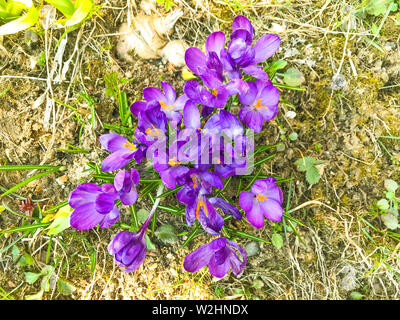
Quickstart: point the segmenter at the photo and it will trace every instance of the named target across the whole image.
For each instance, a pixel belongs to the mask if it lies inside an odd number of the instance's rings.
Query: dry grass
[[[288,231],[288,241],[281,250],[262,244],[259,255],[249,258],[248,267],[242,276],[215,281],[204,269],[193,275],[183,272],[182,261],[188,250],[179,250],[175,247],[164,247],[156,254],[150,252],[143,266],[133,274],[123,273],[112,261],[106,250],[111,233],[91,231],[87,239],[97,252],[96,266],[93,272],[72,269],[74,264],[56,237],[52,257],[68,263],[61,273],[79,289],[73,295],[74,299],[240,299],[348,299],[351,291],[359,291],[368,299],[397,299],[399,295],[399,244],[383,233],[376,233],[360,217],[380,228],[379,221],[367,214],[372,201],[382,195],[384,176],[399,180],[399,170],[388,158],[376,137],[380,135],[398,135],[399,93],[378,91],[387,81],[379,76],[384,64],[386,71],[398,84],[399,74],[391,70],[390,56],[396,51],[382,53],[363,38],[368,37],[381,45],[391,41],[399,51],[399,35],[384,29],[387,24],[397,31],[391,15],[383,26],[381,39],[373,38],[368,20],[351,13],[360,4],[343,1],[242,1],[176,0],[176,5],[183,9],[185,14],[177,23],[172,39],[183,39],[192,46],[202,46],[208,34],[217,30],[229,31],[233,16],[240,14],[250,17],[255,27],[256,37],[275,30],[282,38],[282,48],[278,53],[279,58],[285,58],[290,66],[297,66],[306,76],[306,93],[281,92],[284,98],[296,105],[297,118],[288,120],[282,112],[279,118],[285,129],[301,133],[298,140],[277,157],[275,162],[264,168],[264,174],[295,176],[295,182],[291,207],[293,216],[305,225],[296,227],[299,235]],[[139,3],[115,0],[105,2],[103,9],[88,23],[69,36],[61,60],[55,61],[54,50],[57,38],[52,31],[46,31],[43,38],[47,60],[45,72],[8,74],[7,62],[0,65],[0,94],[13,81],[26,81],[42,87],[28,98],[35,109],[36,120],[48,137],[39,144],[43,150],[37,163],[46,164],[55,161],[55,148],[60,146],[59,140],[75,140],[78,127],[66,105],[75,103],[78,87],[87,93],[104,91],[103,77],[106,72],[117,71],[124,77],[132,73],[127,64],[119,60],[109,45],[116,43],[117,30],[123,19],[140,11]],[[62,199],[85,175],[80,168],[87,161],[96,161],[103,152],[95,144],[99,134],[103,132],[102,123],[110,120],[112,109],[96,110],[97,127],[91,128],[87,105],[80,105],[81,115],[86,121],[81,147],[92,151],[89,155],[76,155],[70,163],[70,184],[58,198]],[[299,156],[298,151],[321,158],[326,162],[319,185],[309,187],[303,176],[295,170],[294,162]],[[8,151],[1,159],[29,164],[28,145],[21,146],[10,133],[0,130],[2,148]],[[4,276],[0,277],[0,287],[7,288],[19,299],[31,288],[22,283],[11,285],[7,279],[14,268],[10,254],[5,252],[0,258]],[[45,249],[49,239],[38,232],[34,237],[21,239],[33,255]],[[83,241],[79,244],[67,237],[60,239],[77,248],[81,261],[89,260],[91,252]],[[339,92],[331,89],[332,77],[344,76],[348,84]],[[276,143],[280,135],[278,123],[273,123],[265,142]],[[8,60],[15,61],[18,44],[6,47],[3,42],[0,49],[9,53]],[[67,65],[70,70],[59,84],[55,77]],[[269,226],[256,235],[266,238],[270,237],[273,228]],[[315,153],[312,146],[321,142],[325,146],[322,154]],[[130,87],[132,96],[140,97],[139,89]],[[61,297],[53,290],[46,298],[56,299]],[[1,179],[9,184],[17,178],[8,176]],[[372,66],[380,60],[384,62],[374,72]],[[398,145],[390,144],[393,153],[400,152]],[[1,248],[10,243],[11,239],[2,239]],[[240,11],[233,8],[236,2],[243,6]],[[71,132],[62,134],[66,126],[72,127]],[[222,297],[216,293],[218,288],[224,290]],[[158,5],[156,15],[165,11]],[[372,234],[374,243],[365,234]],[[98,72],[98,66],[103,66],[105,70]],[[65,104],[54,103],[54,98]],[[291,56],[295,49],[301,52]],[[150,79],[150,85],[159,79]],[[205,239],[197,238],[198,244]]]

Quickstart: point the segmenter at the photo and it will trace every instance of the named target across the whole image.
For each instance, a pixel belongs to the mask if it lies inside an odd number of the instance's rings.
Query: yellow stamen
[[[181,162],[177,161],[176,157],[173,157],[173,158],[169,160],[168,164],[171,166],[175,166],[181,164]]]
[[[217,96],[218,92],[215,88],[213,88],[212,93],[214,96]]]
[[[201,199],[197,202],[196,213],[196,218],[200,217],[199,216],[199,211],[201,207],[203,207],[205,212],[205,215],[208,217],[207,207],[206,206],[202,199]]]
[[[257,200],[262,201],[262,202],[266,200],[270,200],[269,199],[261,194],[257,194],[257,197],[256,195]]]
[[[160,135],[160,131],[152,125],[153,129],[149,128],[145,130],[145,133],[150,136],[156,136]]]
[[[268,109],[268,108],[267,106],[263,106],[261,103],[261,97],[260,100],[259,98],[254,106],[256,108],[263,108]]]
[[[129,149],[133,151],[137,151],[135,150],[137,149],[135,145],[127,140],[126,143],[123,144],[124,147]]]
[[[161,101],[159,101],[160,104],[163,109],[170,109],[176,106],[177,102],[173,105],[171,106],[167,105],[165,102]]]
[[[197,186],[197,181],[196,177],[192,175],[191,177],[193,184],[193,188],[196,188]]]

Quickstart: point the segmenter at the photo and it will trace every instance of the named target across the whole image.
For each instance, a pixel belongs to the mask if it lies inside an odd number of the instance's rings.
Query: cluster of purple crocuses
[[[149,87],[143,90],[144,101],[136,101],[131,107],[131,113],[138,119],[132,140],[113,133],[101,135],[100,143],[110,154],[103,160],[101,171],[110,172],[121,169],[134,160],[139,164],[145,156],[160,177],[163,185],[170,189],[181,187],[177,193],[177,200],[185,206],[186,223],[190,226],[197,220],[205,231],[216,238],[187,255],[183,265],[186,271],[194,272],[206,266],[214,277],[224,277],[230,269],[236,276],[243,272],[247,258],[246,251],[236,243],[225,238],[222,231],[224,220],[221,212],[241,221],[243,211],[248,221],[256,228],[264,227],[264,218],[277,222],[281,220],[283,196],[273,177],[254,181],[250,191],[242,191],[239,196],[240,210],[222,198],[213,196],[213,188],[224,189],[223,179],[251,171],[253,141],[244,135],[245,126],[256,132],[261,132],[264,122],[274,119],[278,112],[279,93],[260,64],[273,55],[280,46],[280,38],[273,33],[260,37],[253,46],[253,26],[245,16],[237,16],[233,21],[230,41],[226,48],[225,34],[219,31],[211,34],[205,42],[205,52],[193,46],[185,52],[186,65],[202,81],[186,80],[183,94],[178,97],[174,88],[167,82],[161,82],[162,91],[154,87]],[[101,229],[113,226],[119,217],[118,204],[131,205],[137,201],[137,186],[140,181],[139,171],[133,169],[116,172],[113,184],[98,185],[91,183],[82,183],[70,194],[69,204],[74,210],[69,223],[78,230],[86,230],[99,225]],[[109,253],[115,256],[116,263],[127,272],[135,271],[143,262],[146,254],[145,233],[154,209],[138,232],[120,231],[108,246]],[[237,95],[241,106],[237,117],[228,110],[228,101]],[[254,79],[246,82],[244,78]]]

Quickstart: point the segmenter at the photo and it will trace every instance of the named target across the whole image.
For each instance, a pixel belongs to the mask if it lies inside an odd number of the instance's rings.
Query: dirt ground
[[[276,32],[282,39],[281,47],[272,59],[284,59],[304,75],[303,91],[280,89],[281,99],[279,117],[269,123],[258,138],[257,145],[283,143],[275,158],[263,166],[262,174],[294,179],[281,184],[286,203],[291,183],[291,216],[301,222],[295,229],[280,232],[284,239],[283,247],[278,249],[271,244],[259,243],[256,252],[248,258],[247,269],[238,277],[231,274],[220,280],[212,278],[205,269],[190,275],[182,267],[184,256],[209,238],[203,235],[196,238],[188,247],[181,248],[184,236],[174,245],[163,244],[154,237],[155,250],[150,250],[142,267],[133,274],[124,273],[114,263],[106,248],[117,229],[76,231],[69,228],[53,239],[50,260],[56,267],[57,275],[70,282],[77,290],[70,295],[61,295],[54,286],[42,299],[349,299],[354,292],[362,293],[362,299],[397,299],[400,293],[399,282],[400,262],[398,256],[399,242],[390,237],[381,219],[370,214],[372,202],[383,197],[385,178],[400,182],[400,143],[395,139],[377,138],[381,136],[400,137],[400,25],[397,21],[400,11],[390,13],[383,23],[378,38],[371,35],[371,23],[379,25],[383,17],[354,14],[355,8],[361,4],[342,1],[262,1],[246,2],[197,0],[173,2],[185,13],[177,22],[170,38],[184,40],[188,45],[201,47],[209,33],[219,30],[229,32],[235,15],[244,14],[253,22],[257,38],[268,32]],[[123,60],[116,50],[120,25],[127,20],[129,9],[135,15],[142,10],[138,0],[128,6],[126,1],[105,1],[103,7],[79,29],[68,34],[62,62],[72,61],[63,81],[48,81],[49,72],[55,62],[55,46],[63,30],[40,31],[35,39],[23,32],[0,39],[0,163],[63,165],[66,169],[34,181],[0,200],[17,212],[23,198],[30,197],[45,210],[67,199],[70,192],[81,182],[93,181],[86,163],[99,163],[109,153],[100,147],[98,136],[110,132],[103,124],[119,124],[118,106],[115,100],[105,94],[105,76],[112,71],[132,81],[121,86],[130,101],[142,98],[142,89],[148,86],[159,86],[160,79],[170,82],[181,95],[184,82],[180,71],[161,59],[143,60],[134,55],[133,62]],[[41,283],[29,284],[25,282],[24,271],[38,272],[45,265],[49,238],[42,229],[31,236],[22,238],[16,246],[33,256],[35,263],[29,266],[16,266],[10,248],[0,253],[0,287],[9,294],[8,298],[20,299],[38,292]],[[306,180],[304,172],[298,172],[295,162],[303,156],[311,156],[324,162],[318,167],[322,179],[312,187]],[[0,172],[0,187],[6,190],[36,173],[31,171]],[[182,217],[158,210],[158,224],[171,223],[180,234],[189,230]],[[6,211],[0,212],[0,230],[20,226],[24,219]],[[262,230],[257,231],[247,226],[243,230],[270,241],[275,225],[267,223]],[[95,100],[96,128],[92,127],[90,105],[79,97],[82,90]],[[0,237],[0,249],[8,248],[22,233],[15,233]],[[84,149],[88,153],[66,153],[58,150],[68,148],[68,143]],[[150,201],[143,197],[136,206],[151,209]],[[121,222],[130,224],[130,212],[122,211]],[[289,135],[292,131],[298,134],[297,140],[281,139],[282,134]],[[75,106],[83,124],[77,120],[73,111],[64,105]],[[241,246],[255,245],[250,239],[240,238]],[[162,5],[157,3],[155,15],[166,13]],[[172,195],[160,202],[178,204]],[[39,59],[47,49],[48,66]],[[290,110],[297,114],[294,118],[287,115]],[[89,264],[96,251],[95,264]],[[233,192],[229,197],[238,204]]]

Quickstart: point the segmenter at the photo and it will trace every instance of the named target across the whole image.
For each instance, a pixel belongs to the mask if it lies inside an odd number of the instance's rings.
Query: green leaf
[[[380,199],[377,203],[378,208],[382,210],[386,210],[389,209],[390,206],[388,201],[385,199]]]
[[[298,134],[295,132],[293,132],[289,134],[289,139],[292,141],[294,141],[298,139]]]
[[[30,284],[32,284],[36,282],[39,278],[41,275],[41,273],[26,272],[24,273],[25,275],[25,281]]]
[[[272,236],[271,241],[274,246],[278,249],[281,249],[283,245],[283,239],[281,235],[277,233],[274,233]]]
[[[351,292],[350,297],[352,300],[361,300],[363,296],[362,294],[356,291],[352,291],[354,292]]]
[[[48,228],[50,230],[46,233],[49,235],[55,235],[63,231],[69,227],[70,227],[70,217],[74,209],[72,208],[68,205],[66,205],[58,210],[57,214],[55,216],[53,221]]]
[[[39,17],[39,12],[36,8],[32,6],[25,15],[17,19],[11,21],[1,26],[0,27],[0,36],[4,35],[13,34],[24,30],[30,27],[36,23],[38,21]]]
[[[75,10],[74,5],[71,1],[67,0],[47,0],[45,1],[53,6],[62,13],[65,17],[70,18],[74,14]]]
[[[385,14],[389,7],[390,6],[394,5],[394,0],[368,0],[368,4],[366,10],[369,14],[377,16],[384,14]]]
[[[299,87],[305,80],[304,75],[298,70],[294,68],[289,68],[283,75],[283,79],[286,85],[295,87]]]
[[[89,14],[93,7],[93,1],[91,0],[76,0],[75,3],[75,9],[76,9],[72,16],[66,21],[65,26],[67,28],[68,28],[77,24],[78,24],[84,20]]]
[[[277,71],[285,68],[287,64],[287,61],[281,59],[276,61],[275,61],[270,64],[267,70],[268,73],[272,72],[276,72]]]
[[[379,28],[376,24],[372,24],[371,29],[371,33],[375,36],[379,36]]]
[[[156,250],[156,248],[154,244],[153,244],[148,236],[148,235],[145,236],[146,246],[147,250]]]
[[[398,220],[397,219],[394,215],[390,214],[382,214],[381,217],[382,220],[388,229],[394,230],[398,228],[399,226]]]
[[[297,170],[301,172],[305,172],[306,171],[310,168],[314,166],[314,158],[310,157],[305,157],[296,161],[295,163],[297,166]]]
[[[23,298],[26,300],[41,300],[44,292],[45,291],[41,290],[39,292],[33,295],[28,295]]]
[[[54,267],[50,265],[47,265],[46,267],[42,269],[41,274],[44,276],[41,282],[41,289],[46,292],[48,292],[50,289],[50,280],[54,272]]]
[[[19,256],[20,251],[18,247],[15,244],[12,248],[12,258],[15,263],[16,261]]]
[[[64,295],[69,295],[76,291],[76,287],[75,287],[70,283],[64,280],[58,278],[57,285],[58,292]]]
[[[178,239],[174,228],[172,225],[168,224],[167,225],[163,225],[158,228],[155,233],[155,234],[159,240],[165,243],[172,244],[176,243]]]
[[[384,183],[384,185],[387,191],[395,193],[394,192],[397,190],[398,186],[398,185],[394,180],[390,179],[386,179]]]
[[[308,183],[312,185],[313,184],[317,184],[320,179],[320,175],[318,169],[314,166],[313,166],[309,168],[306,173],[306,179]]]
[[[149,210],[148,212],[147,210],[142,208],[143,209],[138,210],[137,213],[137,218],[139,223],[143,224],[146,220],[149,214]]]

